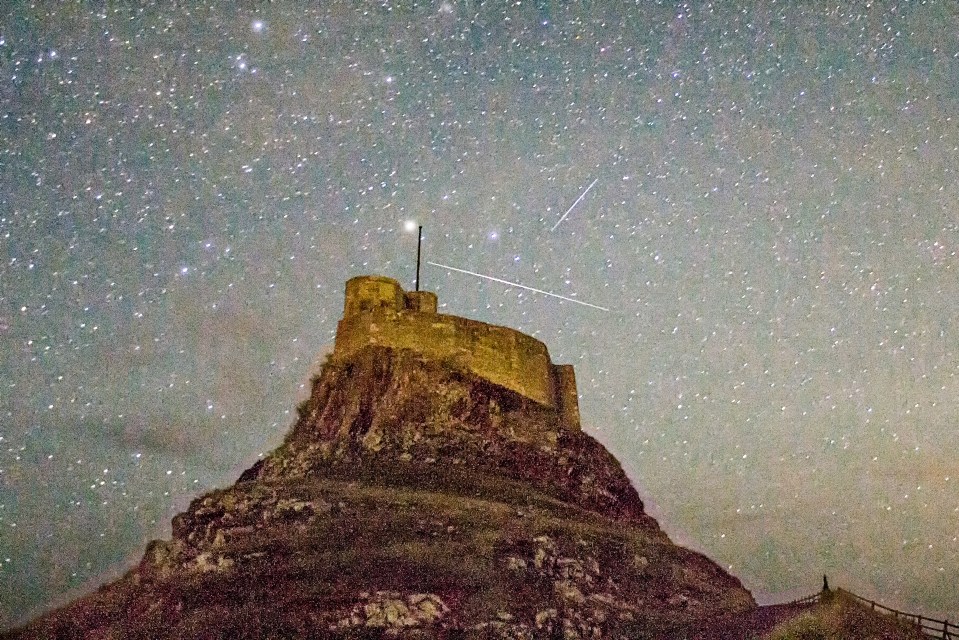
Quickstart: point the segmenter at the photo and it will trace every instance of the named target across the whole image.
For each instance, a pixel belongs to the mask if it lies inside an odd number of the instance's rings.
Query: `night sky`
[[[375,272],[413,286],[417,237],[408,227],[423,224],[425,259],[607,307],[606,312],[427,264],[422,287],[438,292],[442,311],[521,329],[546,342],[555,361],[575,364],[585,427],[618,457],[667,531],[715,559],[761,597],[812,594],[828,572],[831,583],[909,611],[959,618],[959,6],[953,0],[898,2],[606,2],[348,1],[252,3],[56,3],[5,3],[0,38],[0,627],[120,573],[193,497],[234,478],[282,440],[311,371],[331,347],[347,278]]]

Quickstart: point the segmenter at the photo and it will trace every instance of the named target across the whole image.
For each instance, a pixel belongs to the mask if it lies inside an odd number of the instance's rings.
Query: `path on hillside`
[[[814,604],[789,604],[762,606],[750,611],[735,615],[714,619],[702,624],[697,628],[692,628],[673,636],[677,640],[747,640],[760,637],[780,624],[797,616],[815,606]]]

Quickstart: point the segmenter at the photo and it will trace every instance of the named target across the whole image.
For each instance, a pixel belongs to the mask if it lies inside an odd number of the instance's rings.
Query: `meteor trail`
[[[542,294],[585,306],[604,311],[610,311],[610,309],[550,292],[482,274],[433,262],[427,262],[427,264],[452,271],[475,276],[496,282]]]
[[[551,229],[553,232],[559,225],[579,203],[587,194],[598,181],[598,178],[596,178],[575,201],[563,215],[555,224]]]

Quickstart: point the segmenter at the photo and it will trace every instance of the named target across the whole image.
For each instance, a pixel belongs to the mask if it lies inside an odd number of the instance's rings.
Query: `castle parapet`
[[[333,357],[342,360],[370,344],[412,350],[430,358],[448,359],[479,376],[559,412],[564,426],[576,430],[580,428],[577,391],[572,365],[552,365],[546,344],[516,330],[455,316],[437,313],[437,297],[432,291],[405,292],[395,279],[377,276],[359,276],[347,281],[344,315],[338,326]]]
[[[398,281],[391,278],[376,276],[363,276],[353,278],[347,281],[346,286],[344,313],[344,319],[379,311],[386,311],[397,312],[405,309],[404,292]]]
[[[404,297],[404,305],[406,310],[415,312],[437,314],[438,302],[436,294],[432,292],[422,291],[415,291],[413,292],[405,292]]]

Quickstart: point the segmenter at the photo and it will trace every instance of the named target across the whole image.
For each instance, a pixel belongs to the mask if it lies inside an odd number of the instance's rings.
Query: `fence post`
[[[959,625],[950,623],[948,619],[940,620],[933,618],[925,618],[923,615],[896,610],[851,592],[846,592],[855,599],[863,603],[868,603],[872,611],[878,611],[886,615],[891,612],[897,621],[901,615],[903,620],[915,624],[923,634],[933,637],[938,637],[933,635],[936,630],[933,626],[925,627],[923,622],[928,622],[932,625],[941,624],[942,628],[940,640],[959,640]],[[809,598],[811,600],[821,600],[825,593],[821,592]],[[824,576],[824,588],[828,588],[825,574]],[[927,629],[930,633],[926,634]]]

